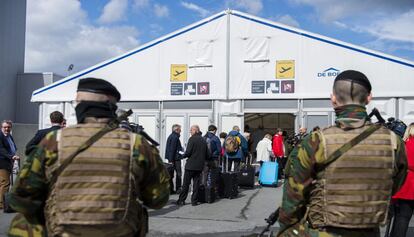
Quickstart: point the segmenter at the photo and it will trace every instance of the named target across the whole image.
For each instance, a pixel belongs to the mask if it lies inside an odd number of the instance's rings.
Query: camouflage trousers
[[[380,237],[380,228],[358,229],[350,229],[342,228],[328,227],[319,229],[315,229],[309,226],[308,221],[302,224],[298,223],[282,232],[283,233],[278,233],[277,237]]]
[[[9,229],[8,236],[11,237],[45,237],[47,236],[45,226],[41,224],[37,223],[31,223],[27,221],[27,220],[22,214],[18,213],[13,219],[11,222]]]
[[[131,229],[127,228],[121,228],[105,227],[93,228],[82,226],[78,226],[74,225],[72,226],[67,226],[63,232],[58,236],[67,237],[89,237],[93,236],[108,237],[131,237],[132,235],[135,237],[142,237],[146,235],[146,229],[141,227],[139,233],[131,234]],[[28,222],[26,218],[22,214],[18,213],[13,219],[10,226],[8,233],[8,237],[47,237],[47,231],[44,225],[40,224],[32,223]]]

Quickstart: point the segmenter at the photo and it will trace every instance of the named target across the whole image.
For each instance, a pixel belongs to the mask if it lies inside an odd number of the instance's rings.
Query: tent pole
[[[226,14],[227,12],[227,16],[226,39],[226,100],[229,100],[229,93],[230,87],[229,89],[230,79],[230,20],[231,10],[229,9],[227,9]]]

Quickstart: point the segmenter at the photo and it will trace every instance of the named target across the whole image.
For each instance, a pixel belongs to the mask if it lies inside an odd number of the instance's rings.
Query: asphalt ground
[[[150,231],[148,236],[155,237],[193,236],[200,237],[207,236],[222,237],[245,236],[254,233],[260,233],[266,225],[264,218],[268,217],[280,204],[282,195],[282,188],[264,187],[256,186],[255,189],[241,189],[238,197],[234,199],[220,199],[211,204],[201,204],[197,206],[192,206],[189,204],[182,206],[177,206],[173,203],[178,199],[178,195],[172,195],[168,204],[163,208],[159,210],[149,210],[149,225]],[[0,212],[0,237],[5,237],[11,220],[15,214],[7,214]],[[407,237],[414,236],[414,220],[412,219]],[[272,228],[275,233],[278,229],[277,222]],[[190,196],[186,201],[190,202]]]

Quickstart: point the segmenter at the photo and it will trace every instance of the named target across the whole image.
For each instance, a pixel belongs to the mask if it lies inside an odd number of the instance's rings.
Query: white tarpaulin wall
[[[226,50],[226,28],[227,20],[225,12],[218,14],[142,46],[117,58],[111,59],[62,80],[52,85],[33,92],[32,101],[68,101],[73,100],[79,78],[92,77],[103,78],[114,84],[121,93],[123,101],[157,101],[166,100],[225,99],[226,91],[226,58],[223,56]],[[172,86],[173,82],[180,87],[174,89],[176,95],[172,95]],[[185,65],[184,69],[180,67],[174,70],[172,65]],[[175,80],[171,82],[172,76],[181,72]],[[199,85],[203,90],[197,91]],[[187,88],[188,93],[184,95]]]
[[[34,92],[31,100],[35,102],[73,101],[79,78],[90,77],[103,78],[113,83],[121,92],[123,101],[211,100],[236,99],[285,99],[328,98],[331,92],[333,79],[341,70],[354,69],[364,72],[372,83],[374,97],[412,97],[414,89],[414,63],[394,57],[269,21],[235,11],[226,11],[203,20],[144,45],[121,56],[104,62]]]
[[[374,97],[393,97],[414,96],[414,63],[401,59],[321,36],[275,23],[245,14],[233,11],[230,22],[230,53],[230,99],[263,98],[275,99],[282,98],[328,98],[331,92],[334,78],[341,71],[349,69],[358,70],[366,74],[372,84]]]

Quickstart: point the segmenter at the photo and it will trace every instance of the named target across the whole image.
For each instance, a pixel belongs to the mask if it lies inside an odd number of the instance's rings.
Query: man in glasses
[[[11,134],[12,128],[12,121],[8,120],[4,120],[1,125],[0,142],[0,209],[3,209],[3,195],[9,190],[10,182],[10,175],[12,171],[13,165],[14,160],[19,160],[20,158],[16,154],[17,148],[15,144],[14,140]]]

